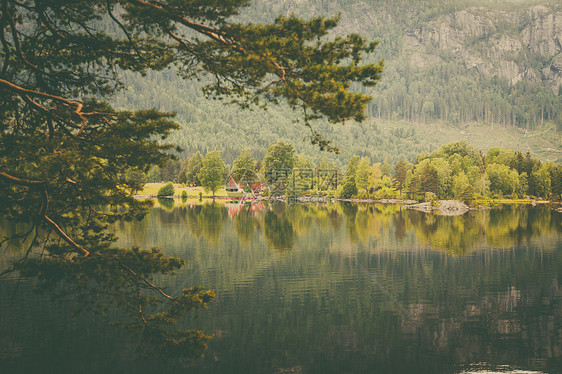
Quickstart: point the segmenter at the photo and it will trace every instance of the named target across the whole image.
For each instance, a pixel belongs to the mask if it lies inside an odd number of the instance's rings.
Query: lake
[[[34,292],[34,282],[13,276],[0,280],[0,373],[425,373],[562,373],[562,214],[547,207],[506,206],[449,217],[411,211],[395,205],[337,203],[327,204],[193,204],[177,200],[175,205],[165,201],[141,221],[116,224],[113,230],[120,238],[116,246],[160,247],[167,253],[186,259],[188,264],[175,274],[158,279],[169,293],[177,294],[183,288],[199,285],[216,291],[216,300],[196,318],[185,318],[184,327],[201,329],[214,335],[203,359],[194,362],[147,360],[135,353],[136,339],[110,323],[117,311],[103,316],[86,312],[74,316],[75,306]],[[0,268],[18,256],[24,248],[5,248]]]

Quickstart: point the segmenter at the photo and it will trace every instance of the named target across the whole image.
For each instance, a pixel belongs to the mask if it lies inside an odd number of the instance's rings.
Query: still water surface
[[[120,329],[106,323],[112,318],[86,314],[72,315],[73,307],[49,300],[48,295],[33,294],[33,281],[21,281],[14,277],[0,281],[0,373],[499,373],[562,373],[562,214],[544,207],[513,206],[475,212],[459,217],[442,217],[403,209],[395,205],[293,205],[181,204],[178,200],[175,206],[155,208],[143,221],[116,225],[115,231],[120,237],[118,246],[161,247],[167,253],[187,259],[187,265],[172,277],[161,279],[171,294],[198,284],[216,291],[217,299],[195,319],[186,320],[186,327],[201,329],[214,335],[203,360],[188,364],[144,360],[135,354],[135,341]]]

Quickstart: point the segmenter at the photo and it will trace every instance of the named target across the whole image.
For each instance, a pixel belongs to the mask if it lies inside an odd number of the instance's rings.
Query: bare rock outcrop
[[[412,64],[420,68],[439,62],[443,58],[452,59],[462,63],[466,68],[480,74],[508,79],[513,85],[524,79],[534,83],[542,83],[557,93],[562,83],[562,12],[560,7],[539,5],[531,8],[511,11],[492,10],[484,8],[471,8],[440,16],[423,27],[408,31],[403,38],[403,47]],[[537,68],[526,63],[529,53],[542,59],[546,65]]]
[[[429,213],[435,211],[440,215],[453,216],[461,215],[465,213],[471,209],[465,204],[459,201],[455,200],[439,200],[434,206],[429,202],[422,203],[418,204],[409,205],[405,206],[405,208],[417,210]]]

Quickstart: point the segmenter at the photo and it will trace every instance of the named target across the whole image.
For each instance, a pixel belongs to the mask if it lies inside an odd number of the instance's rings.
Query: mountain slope
[[[432,1],[418,2],[399,0],[365,2],[357,0],[257,0],[239,17],[243,21],[262,22],[271,20],[278,15],[294,13],[304,17],[342,14],[338,34],[356,32],[380,42],[373,60],[385,59],[385,69],[380,84],[368,91],[374,98],[368,109],[369,120],[361,124],[351,123],[341,126],[318,122],[316,128],[342,150],[342,156],[330,156],[343,164],[354,153],[370,156],[376,162],[388,157],[392,163],[403,157],[414,158],[417,153],[437,148],[442,142],[465,139],[484,150],[493,145],[512,146],[550,160],[560,160],[561,136],[557,129],[562,130],[562,5],[550,4],[500,2],[492,6],[483,6],[484,1]],[[317,160],[324,155],[305,141],[307,130],[300,124],[293,122],[299,118],[283,106],[271,106],[268,111],[243,111],[218,101],[204,99],[200,91],[201,83],[183,81],[171,72],[150,73],[146,79],[130,74],[125,76],[126,89],[114,99],[117,105],[130,108],[155,107],[159,109],[178,112],[177,120],[182,124],[182,130],[172,136],[172,141],[184,148],[187,154],[200,150],[223,149],[226,161],[230,162],[246,147],[251,147],[259,158],[264,156],[268,144],[284,139],[295,144],[299,152],[310,154]],[[469,129],[487,129],[471,137]]]

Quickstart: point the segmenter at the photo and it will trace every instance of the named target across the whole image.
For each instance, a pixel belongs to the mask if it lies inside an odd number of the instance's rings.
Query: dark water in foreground
[[[160,247],[189,261],[175,276],[160,280],[171,293],[196,285],[216,290],[217,298],[197,319],[190,319],[185,325],[215,334],[203,360],[188,364],[141,359],[135,353],[135,341],[119,328],[106,324],[112,317],[84,314],[73,317],[71,305],[56,303],[32,292],[32,281],[19,281],[16,277],[0,280],[0,373],[404,373],[562,373],[562,214],[542,207],[508,207],[476,212],[460,217],[441,217],[401,209],[397,206],[336,204],[326,205],[239,206],[234,204],[154,208],[143,222],[121,224],[114,229],[121,236],[118,246]],[[0,265],[18,254],[7,251]]]

